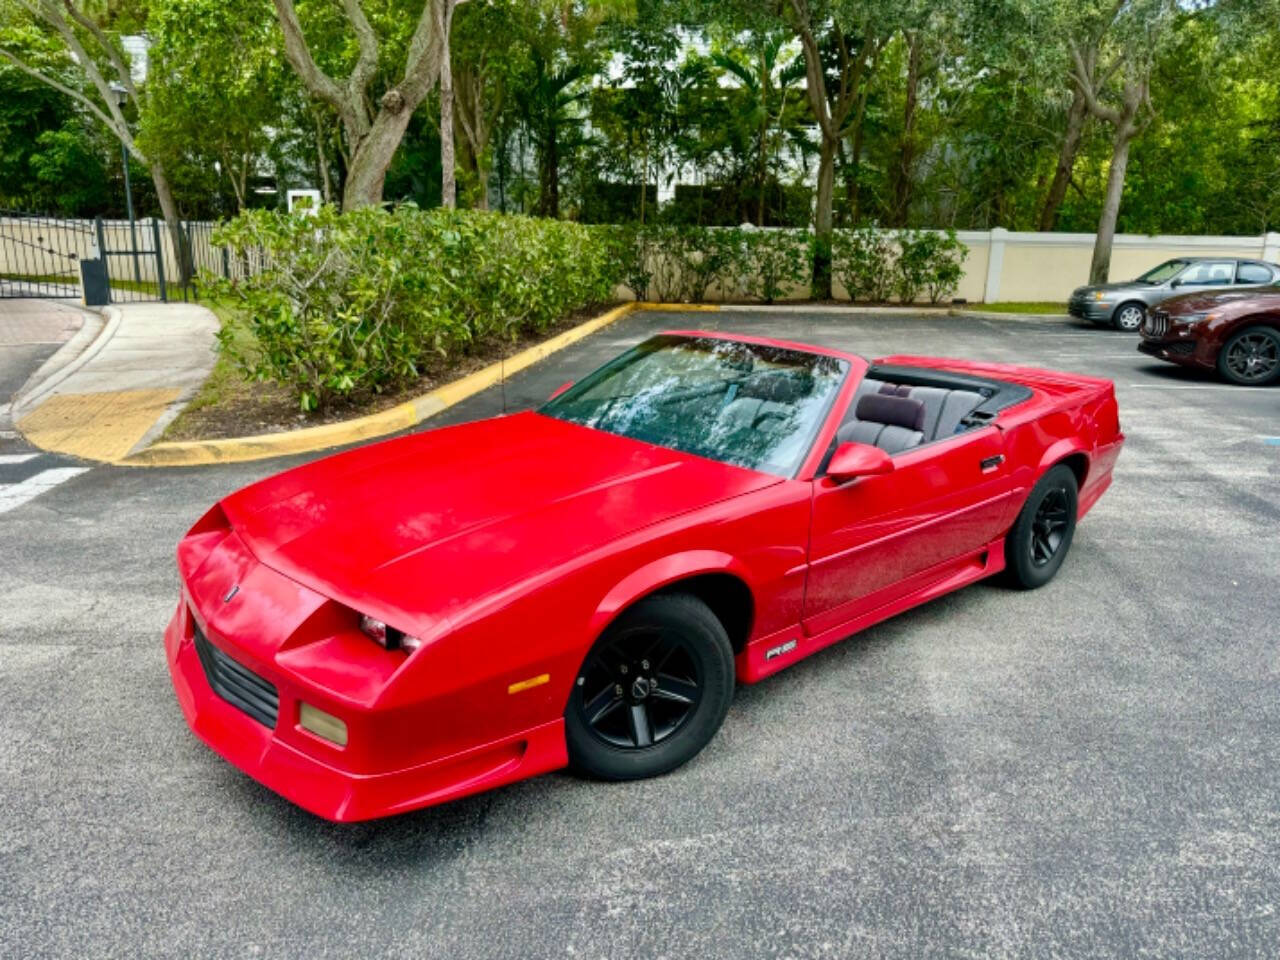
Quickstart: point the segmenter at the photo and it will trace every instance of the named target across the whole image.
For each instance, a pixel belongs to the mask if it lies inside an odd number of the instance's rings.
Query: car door
[[[975,555],[1002,532],[1012,487],[1004,455],[1004,439],[998,426],[986,425],[946,439],[907,450],[893,456],[894,471],[838,484],[822,475],[813,481],[809,568],[804,605],[804,629],[811,635],[830,629],[976,562]]]

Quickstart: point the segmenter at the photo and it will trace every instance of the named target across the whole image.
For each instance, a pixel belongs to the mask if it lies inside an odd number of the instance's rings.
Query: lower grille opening
[[[194,641],[197,653],[211,688],[219,696],[269,728],[275,728],[278,712],[278,693],[273,685],[233,659],[210,642],[205,636],[198,625],[193,623]]]

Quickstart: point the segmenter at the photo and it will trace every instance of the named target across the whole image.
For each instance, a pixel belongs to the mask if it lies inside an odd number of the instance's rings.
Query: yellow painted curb
[[[634,310],[654,312],[716,312],[721,309],[720,305],[715,303],[680,303],[658,302],[638,302],[633,305]]]
[[[714,305],[657,304],[628,302],[521,352],[427,393],[381,412],[341,422],[278,433],[215,440],[160,443],[114,462],[126,466],[186,466],[240,462],[315,451],[380,437],[413,427],[429,417],[464,400],[558,351],[594,333],[629,313],[640,310],[716,309]]]

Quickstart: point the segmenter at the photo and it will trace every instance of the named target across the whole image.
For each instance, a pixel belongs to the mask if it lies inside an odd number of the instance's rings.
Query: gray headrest
[[[865,395],[858,400],[855,415],[858,420],[878,422],[884,424],[903,427],[909,430],[922,431],[925,418],[925,406],[920,400],[904,397],[877,393]]]

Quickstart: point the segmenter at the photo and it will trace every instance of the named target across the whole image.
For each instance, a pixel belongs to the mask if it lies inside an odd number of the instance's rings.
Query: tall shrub
[[[790,292],[807,278],[810,261],[810,237],[808,231],[789,229],[766,229],[760,230],[741,231],[743,253],[738,264],[742,289],[752,298],[771,303]]]
[[[305,411],[355,393],[390,389],[416,378],[427,361],[522,332],[538,332],[574,309],[609,300],[624,275],[606,228],[477,211],[421,210],[406,206],[389,211],[369,207],[340,214],[330,206],[309,217],[250,210],[218,230],[213,242],[227,244],[237,257],[253,256],[265,264],[261,272],[236,282],[206,277],[215,290],[237,302],[256,339],[257,351],[240,354],[228,334],[221,344],[252,378],[282,382],[296,390]]]
[[[878,302],[887,301],[894,286],[893,262],[894,258],[893,243],[889,235],[872,225],[850,230],[838,230],[833,233],[832,261],[834,274],[845,287],[851,299]]]
[[[954,293],[963,275],[962,263],[967,254],[967,249],[958,239],[953,229],[945,232],[905,230],[897,234],[898,254],[894,276],[895,293],[902,302],[913,302],[926,292],[931,303],[936,303]]]

